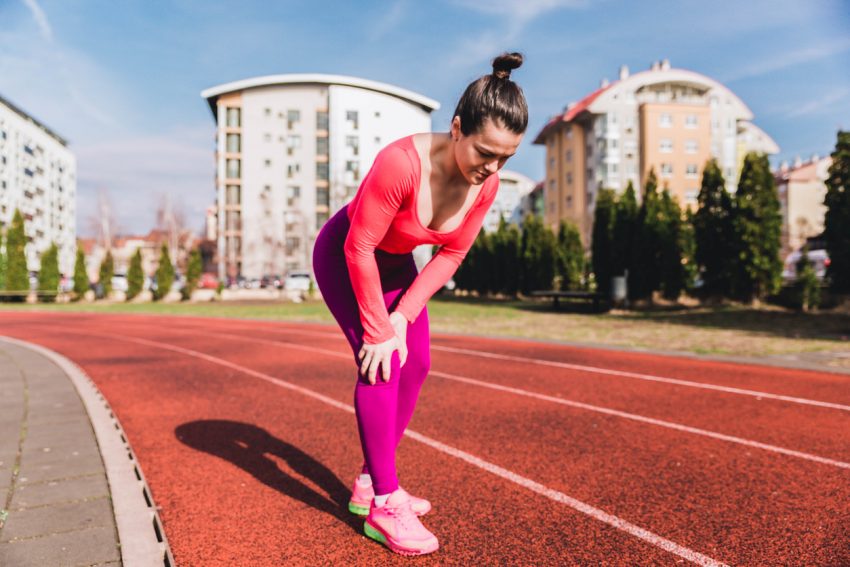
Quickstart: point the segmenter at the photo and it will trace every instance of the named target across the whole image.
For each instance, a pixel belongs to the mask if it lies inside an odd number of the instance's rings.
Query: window
[[[571,208],[572,206],[572,196],[570,195],[569,194],[566,198],[566,203],[567,207]]]
[[[227,178],[237,178],[241,177],[241,160],[237,159],[228,159],[226,162],[226,174]]]
[[[697,116],[692,114],[690,114],[686,116],[685,123],[685,127],[688,128],[696,128],[697,126]]]
[[[320,162],[316,164],[316,176],[318,180],[323,181],[327,181],[329,178],[329,164],[326,162]]]
[[[316,215],[316,221],[317,229],[324,225],[325,221],[326,223],[328,219],[328,213],[326,212],[317,212]]]
[[[228,185],[226,188],[226,204],[231,205],[239,205],[241,201],[241,187],[238,185]]]
[[[572,152],[571,150],[567,150],[565,156],[566,163],[567,162],[571,162],[572,160]]]
[[[267,167],[271,167],[271,159],[265,159],[264,162],[264,166]]]
[[[316,126],[317,130],[323,131],[327,131],[329,126],[329,117],[327,111],[317,111],[316,118]]]
[[[359,138],[356,136],[346,136],[346,146],[352,149],[352,155],[359,155]]]
[[[667,128],[672,126],[673,122],[672,115],[668,113],[662,113],[659,117],[659,126]]]
[[[237,107],[228,107],[226,111],[226,127],[241,127],[241,109]]]
[[[592,156],[593,154],[593,145],[589,143],[586,146],[586,155],[588,158]]]
[[[686,176],[690,178],[696,178],[698,175],[698,166],[695,164],[688,164],[686,168]]]
[[[567,184],[572,184],[572,173],[570,172],[569,171],[566,175],[566,180]]]
[[[329,150],[329,140],[327,136],[316,137],[316,152],[318,156],[328,156]]]
[[[661,166],[661,176],[664,177],[671,177],[673,171],[672,164],[666,163],[662,163]]]
[[[226,139],[226,151],[230,153],[239,153],[241,150],[241,136],[238,134],[227,134]]]
[[[288,135],[286,139],[287,151],[287,155],[292,155],[296,149],[301,148],[301,135]]]
[[[285,245],[286,247],[286,255],[292,255],[298,250],[300,246],[300,242],[299,238],[295,237],[287,237]]]
[[[671,153],[673,150],[673,143],[671,139],[662,139],[660,142],[660,151],[663,153]]]
[[[293,163],[288,165],[287,170],[287,177],[290,178],[294,177],[294,176],[300,172],[300,164],[298,163]]]
[[[294,206],[297,202],[300,197],[300,186],[291,185],[287,187],[287,206]]]
[[[322,206],[320,205],[329,206],[329,192],[328,188],[322,188],[320,187],[316,189],[316,204]]]
[[[265,133],[264,136],[264,141],[267,142],[271,142],[272,137],[270,133]]]
[[[300,110],[287,110],[287,128],[292,129],[294,125],[300,121]]]
[[[611,149],[617,149],[618,145],[618,140],[616,139],[611,139],[609,143]]]
[[[696,140],[687,140],[685,144],[685,149],[686,153],[690,154],[694,154],[697,153],[698,145]]]
[[[357,180],[359,179],[359,161],[354,161],[348,160],[350,161],[346,161],[346,172],[353,172],[354,179]]]
[[[374,138],[374,142],[376,145],[380,145],[381,141],[381,140],[380,136],[375,136]]]
[[[554,158],[550,158],[549,163],[549,167],[550,169],[554,169],[555,165],[555,160]]]
[[[232,230],[234,231],[241,230],[241,217],[239,211],[227,211],[225,218],[226,221],[225,230]]]
[[[358,112],[349,110],[350,111],[346,111],[346,120],[350,122],[354,130],[358,130]]]
[[[691,203],[697,203],[698,199],[699,189],[690,188],[685,193],[685,198],[686,202]]]
[[[268,117],[271,116],[272,113],[271,108],[267,107],[264,110],[264,115]]]

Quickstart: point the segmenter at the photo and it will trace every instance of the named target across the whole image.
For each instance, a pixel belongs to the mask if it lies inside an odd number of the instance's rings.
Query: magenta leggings
[[[364,459],[363,472],[371,475],[376,494],[388,494],[399,488],[395,460],[396,449],[412,416],[420,390],[430,368],[430,341],[427,308],[423,309],[416,321],[408,326],[407,335],[408,357],[402,369],[397,351],[392,354],[390,381],[384,382],[379,368],[376,383],[372,386],[360,372],[357,356],[363,344],[363,331],[358,308],[344,256],[343,247],[350,224],[346,205],[323,226],[317,238],[313,254],[313,268],[318,286],[329,309],[337,321],[352,349],[357,377],[354,398],[357,422]],[[412,254],[392,254],[376,249],[375,254],[384,300],[389,313],[395,309],[405,290],[411,285],[418,273]]]

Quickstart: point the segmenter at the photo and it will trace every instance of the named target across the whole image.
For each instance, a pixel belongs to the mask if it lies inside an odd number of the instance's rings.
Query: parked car
[[[809,262],[813,264],[817,278],[822,280],[825,277],[827,268],[830,264],[830,259],[826,250],[820,249],[808,250],[807,255]],[[797,265],[802,255],[801,251],[796,251],[791,253],[786,257],[783,269],[782,276],[783,280],[787,282],[791,282],[797,278]]]
[[[268,288],[272,287],[274,288],[281,289],[283,285],[283,278],[279,275],[264,275],[260,281],[260,287],[264,288]]]
[[[199,279],[198,284],[198,289],[217,289],[219,284],[218,279],[215,274],[206,272],[207,273],[202,273]]]
[[[293,270],[288,273],[284,281],[284,289],[288,291],[301,291],[305,292],[309,291],[311,283],[311,275],[309,271],[299,270]]]

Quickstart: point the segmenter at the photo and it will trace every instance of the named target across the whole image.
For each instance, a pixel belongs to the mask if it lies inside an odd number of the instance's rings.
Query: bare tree
[[[98,191],[98,204],[96,210],[90,214],[87,223],[91,232],[97,235],[98,244],[105,250],[111,250],[114,237],[119,231],[119,227],[113,205],[107,189],[102,187]]]

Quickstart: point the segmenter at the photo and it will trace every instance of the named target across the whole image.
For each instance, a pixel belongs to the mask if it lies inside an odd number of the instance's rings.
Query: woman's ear
[[[459,116],[454,116],[451,123],[450,134],[453,141],[457,142],[462,133],[460,128],[461,124]]]

